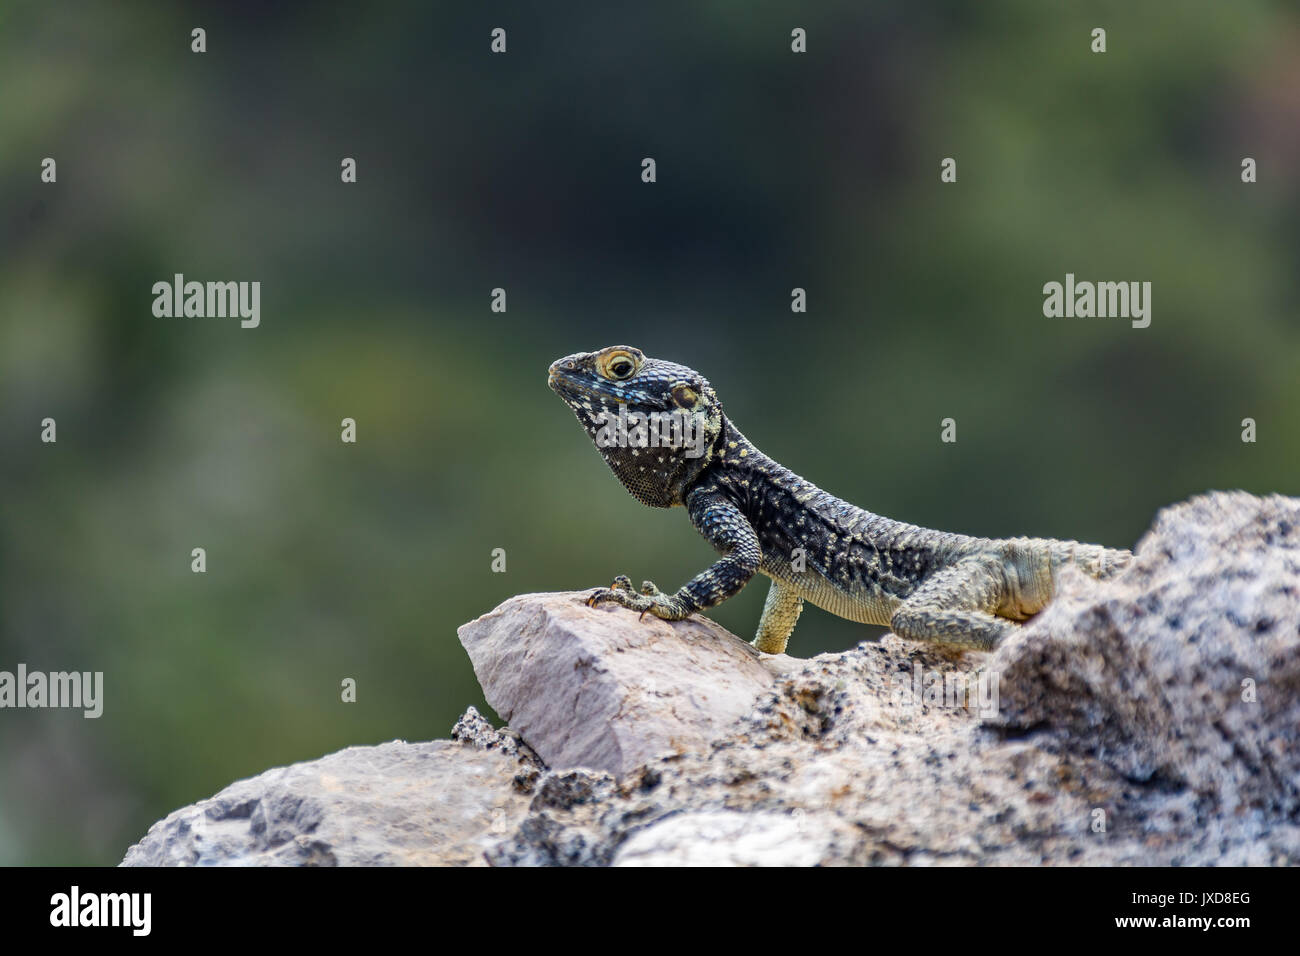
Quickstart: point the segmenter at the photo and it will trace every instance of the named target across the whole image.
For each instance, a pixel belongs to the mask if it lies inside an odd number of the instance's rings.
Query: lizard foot
[[[626,575],[617,575],[609,587],[596,589],[586,598],[587,607],[593,607],[601,603],[618,600],[615,592],[626,592],[630,594],[635,593],[630,578]]]
[[[633,590],[630,579],[625,575],[618,575],[610,587],[597,589],[585,600],[588,606],[593,607],[606,603],[614,603],[642,613],[642,617],[649,613],[666,620],[679,620],[688,617],[691,612],[674,597],[661,592],[652,581],[644,581],[640,593]]]
[[[627,575],[617,575],[608,588],[597,588],[587,597],[585,602],[588,607],[593,607],[600,603],[617,600],[613,593],[620,591],[633,592],[631,580]]]

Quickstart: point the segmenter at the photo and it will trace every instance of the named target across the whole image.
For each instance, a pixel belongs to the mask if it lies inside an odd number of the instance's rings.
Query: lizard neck
[[[730,420],[723,416],[720,430],[701,460],[704,465],[693,474],[691,485],[684,487],[687,494],[695,486],[719,481],[737,497],[749,498],[740,494],[740,487],[757,490],[764,481],[787,478],[791,481],[802,480],[765,454],[747,438]]]
[[[778,463],[768,457],[741,433],[739,429],[724,415],[721,429],[710,450],[709,460],[711,464],[726,464],[745,470],[763,465],[780,467]]]

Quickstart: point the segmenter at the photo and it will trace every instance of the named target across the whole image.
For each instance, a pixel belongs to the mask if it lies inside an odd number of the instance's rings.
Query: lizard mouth
[[[559,372],[555,368],[551,368],[548,372],[547,383],[549,388],[554,391],[558,391],[563,384],[568,384],[568,380]]]
[[[548,387],[554,391],[559,391],[560,387],[565,386],[571,386],[575,383],[565,373],[565,368],[568,360],[562,359],[551,364],[548,369],[548,374],[547,381]]]
[[[550,389],[558,393],[588,392],[591,390],[582,386],[576,381],[555,368],[551,368],[548,372],[547,384]]]
[[[581,380],[574,378],[555,368],[551,368],[548,372],[548,387],[562,396],[567,395],[571,396],[582,395],[588,396],[604,402],[626,403],[626,400],[621,400],[600,389],[592,387]]]

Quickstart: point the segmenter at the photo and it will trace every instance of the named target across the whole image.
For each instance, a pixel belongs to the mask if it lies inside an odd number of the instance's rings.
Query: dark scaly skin
[[[704,435],[704,455],[692,459],[683,448],[597,447],[607,464],[636,498],[651,507],[685,506],[693,524],[723,557],[672,594],[664,594],[648,580],[637,593],[625,575],[590,596],[588,604],[611,602],[673,621],[710,608],[739,592],[757,572],[773,580],[754,644],[761,652],[782,653],[805,600],[849,620],[887,626],[904,638],[989,649],[1052,599],[1059,569],[1071,563],[1097,579],[1110,578],[1130,562],[1130,552],[1052,539],[987,539],[929,530],[873,514],[826,493],[763,454],[727,419],[709,382],[691,368],[647,357],[631,346],[614,346],[595,352],[570,355],[551,365],[547,383],[571,408],[594,441],[599,436],[601,412],[616,416],[621,404],[629,411],[687,415]]]

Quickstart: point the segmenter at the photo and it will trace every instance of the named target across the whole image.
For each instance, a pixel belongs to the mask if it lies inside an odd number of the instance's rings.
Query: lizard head
[[[657,508],[682,504],[687,489],[708,463],[712,447],[724,429],[721,406],[711,386],[700,374],[687,367],[645,356],[640,350],[629,346],[612,346],[594,352],[578,353],[557,360],[549,368],[548,385],[569,405],[611,469],[631,494],[643,503]]]

